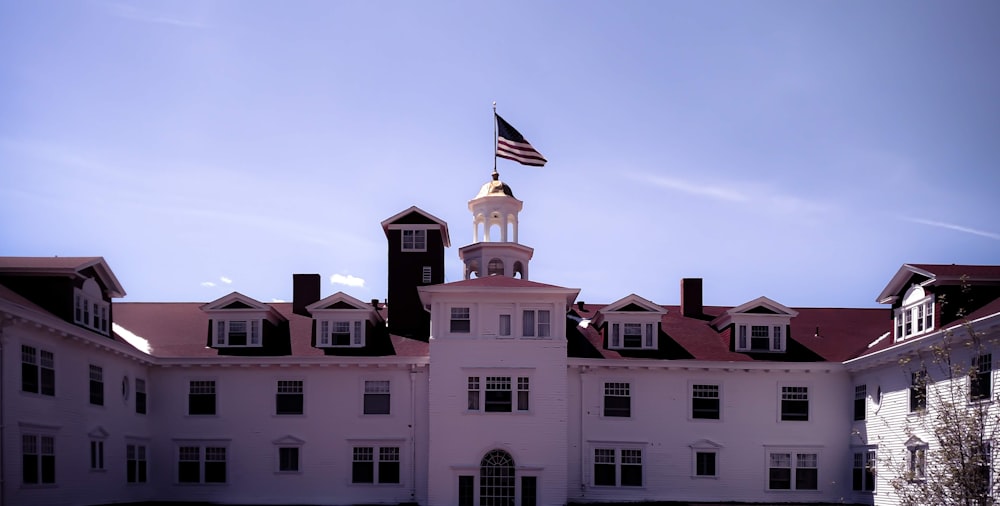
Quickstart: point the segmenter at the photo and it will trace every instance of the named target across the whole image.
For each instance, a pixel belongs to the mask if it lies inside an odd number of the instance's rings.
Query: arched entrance
[[[500,449],[494,449],[487,453],[483,458],[480,465],[480,506],[515,506],[515,471],[514,462],[510,454]]]

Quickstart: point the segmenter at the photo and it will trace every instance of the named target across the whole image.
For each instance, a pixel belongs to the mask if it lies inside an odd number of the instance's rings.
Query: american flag
[[[524,165],[543,167],[547,161],[518,131],[497,114],[495,114],[496,118],[498,135],[497,142],[496,155],[505,158],[516,161]]]

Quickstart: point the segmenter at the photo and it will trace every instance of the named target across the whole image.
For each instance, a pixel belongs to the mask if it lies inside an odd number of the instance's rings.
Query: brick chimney
[[[293,274],[293,313],[305,316],[310,316],[305,307],[320,300],[321,286],[321,276],[318,274]]]
[[[683,278],[680,283],[681,289],[680,300],[681,312],[684,317],[700,318],[703,314],[703,302],[702,297],[703,293],[702,282],[702,278]]]

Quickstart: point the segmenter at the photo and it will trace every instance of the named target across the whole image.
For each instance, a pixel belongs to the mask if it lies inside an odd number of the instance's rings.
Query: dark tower
[[[450,239],[446,222],[414,206],[399,213],[381,223],[388,241],[388,326],[390,333],[427,341],[430,334],[430,314],[423,308],[418,295],[417,286],[444,283],[444,249],[450,246]]]

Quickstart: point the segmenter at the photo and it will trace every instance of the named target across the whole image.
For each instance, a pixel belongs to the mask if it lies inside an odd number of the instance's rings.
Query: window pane
[[[474,476],[464,475],[459,477],[459,495],[458,506],[474,506]]]
[[[701,476],[716,476],[716,461],[715,463],[716,454],[711,452],[696,452],[696,475]]]
[[[531,337],[535,336],[535,312],[530,310],[525,310],[522,314],[522,335],[526,337]]]

